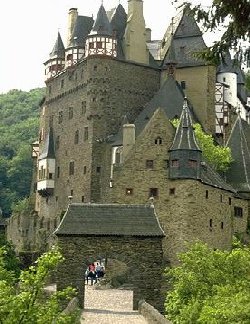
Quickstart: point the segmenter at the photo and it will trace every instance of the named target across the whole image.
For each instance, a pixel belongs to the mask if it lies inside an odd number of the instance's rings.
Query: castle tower
[[[128,9],[127,24],[124,37],[124,44],[123,48],[124,48],[125,59],[131,61],[144,64],[149,64],[149,52],[146,44],[147,38],[145,26],[145,22],[143,14],[143,0],[128,0]]]
[[[54,190],[55,174],[55,156],[54,143],[53,132],[52,128],[50,128],[46,138],[45,141],[44,146],[38,160],[38,177],[37,190],[40,195],[44,197],[50,196],[53,195]]]
[[[105,10],[102,4],[98,12],[97,17],[95,21],[92,29],[86,40],[85,53],[86,58],[91,55],[103,55],[115,57],[117,56],[117,41],[113,34],[111,25],[109,21]]]
[[[53,77],[59,73],[60,71],[64,69],[65,63],[65,49],[59,31],[58,34],[57,39],[51,53],[50,54],[50,58],[44,63],[45,67],[45,72],[46,80],[47,80]]]
[[[195,135],[193,130],[192,121],[186,97],[183,105],[183,109],[180,120],[180,123],[176,131],[175,137],[172,146],[169,151],[170,152],[169,177],[171,179],[200,179],[201,151],[197,143]]]

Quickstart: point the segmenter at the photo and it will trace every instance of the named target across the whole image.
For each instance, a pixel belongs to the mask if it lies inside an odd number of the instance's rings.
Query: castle
[[[59,33],[49,58],[45,63],[46,96],[41,106],[39,141],[33,144],[34,171],[30,201],[32,209],[29,214],[13,215],[8,223],[8,236],[20,251],[44,251],[54,240],[54,232],[62,234],[63,222],[91,206],[94,212],[98,206],[110,206],[110,213],[113,213],[113,206],[121,206],[121,213],[133,206],[148,206],[154,209],[160,230],[153,233],[164,234],[162,249],[165,263],[175,263],[177,253],[183,250],[186,241],[201,240],[215,248],[230,249],[233,233],[246,234],[249,215],[250,181],[250,132],[249,121],[250,99],[244,85],[244,75],[229,54],[219,66],[209,64],[193,54],[206,48],[202,34],[195,20],[184,11],[178,14],[172,21],[161,41],[151,40],[151,30],[145,27],[142,0],[128,0],[127,13],[121,4],[107,12],[101,4],[95,20],[91,17],[81,16],[76,8],[70,8],[68,15],[68,33],[65,46]],[[196,122],[200,123],[204,131],[212,135],[218,143],[230,147],[233,159],[228,171],[221,175],[207,163],[199,146],[192,125]],[[73,235],[78,227],[85,227],[78,217],[73,227],[68,223],[67,232]],[[143,229],[147,221],[142,212],[138,213]],[[134,229],[132,216],[128,214],[128,228]],[[181,120],[176,130],[171,121],[177,118]],[[111,227],[117,222],[113,216]]]

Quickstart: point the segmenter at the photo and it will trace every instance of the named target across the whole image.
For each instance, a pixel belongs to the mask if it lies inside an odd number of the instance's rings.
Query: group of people
[[[100,265],[97,261],[96,265],[95,263],[91,263],[87,268],[85,274],[85,280],[88,284],[89,279],[91,281],[91,285],[93,285],[93,283],[97,283],[97,282],[100,278],[104,277],[105,271],[104,266]]]

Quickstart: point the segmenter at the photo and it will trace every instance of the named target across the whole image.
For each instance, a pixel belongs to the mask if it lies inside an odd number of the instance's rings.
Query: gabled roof
[[[92,17],[84,16],[78,16],[73,30],[72,37],[70,41],[69,47],[82,46],[86,45],[85,44],[85,41],[87,36],[90,32],[93,25],[94,21]]]
[[[226,173],[226,177],[227,181],[231,183],[239,192],[250,192],[250,152],[249,148],[250,130],[249,125],[241,119],[240,115],[239,115],[234,125],[230,136],[227,145],[231,150],[233,161],[230,168]]]
[[[65,54],[65,48],[60,34],[58,31],[57,39],[53,48],[50,54],[50,58],[54,58],[55,57],[60,58],[64,58]]]
[[[164,233],[159,224],[157,217],[156,217],[154,208],[148,206],[140,205],[99,204],[70,204],[59,226],[55,232],[57,236],[70,235],[86,236],[88,235],[111,236],[128,236],[151,237],[163,237]]]
[[[112,35],[112,28],[107,16],[106,12],[103,6],[104,5],[101,5],[98,12],[97,17],[95,21],[91,31],[90,34],[107,35],[113,36]]]
[[[180,122],[177,128],[173,142],[172,146],[169,151],[180,150],[184,150],[201,151],[198,145],[194,132],[193,128],[193,124],[186,97],[184,100],[182,113],[180,118]]]
[[[53,132],[52,128],[50,128],[48,133],[45,139],[44,146],[42,151],[39,157],[39,160],[44,159],[54,159],[55,157],[54,141]]]

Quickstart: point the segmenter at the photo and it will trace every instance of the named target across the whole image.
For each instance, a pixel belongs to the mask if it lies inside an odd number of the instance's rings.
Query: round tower
[[[169,163],[169,179],[200,179],[201,163],[202,153],[197,143],[195,135],[193,130],[192,121],[186,98],[184,99],[183,109],[180,120],[180,123],[176,131],[175,137],[172,146],[169,151],[170,152]]]
[[[85,51],[85,57],[92,55],[104,55],[113,57],[117,57],[117,41],[115,36],[113,35],[112,28],[103,5],[101,5],[98,12],[97,17],[95,21],[92,29],[86,40]]]
[[[50,58],[44,63],[45,67],[45,76],[46,80],[47,80],[53,77],[63,70],[65,66],[65,49],[59,31],[58,34],[57,39],[51,53],[50,54]]]

